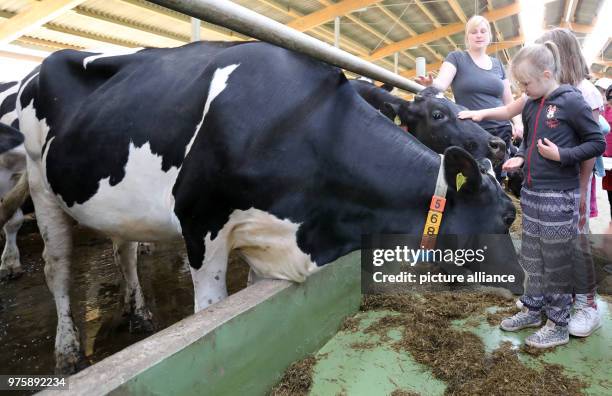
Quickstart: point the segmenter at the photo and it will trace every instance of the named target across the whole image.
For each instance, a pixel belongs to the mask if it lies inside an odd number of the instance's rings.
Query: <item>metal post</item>
[[[340,31],[340,17],[338,16],[336,16],[334,22],[334,46],[337,48],[341,48],[339,47]]]
[[[222,26],[257,39],[269,42],[284,48],[297,51],[353,72],[416,93],[421,91],[424,87],[410,80],[316,39],[273,20],[229,1],[209,0],[151,0],[150,2],[205,21]]]
[[[399,68],[399,54],[400,53],[396,52],[394,54],[394,73],[397,74],[398,74]]]
[[[193,42],[202,40],[201,39],[201,22],[199,19],[191,17],[191,41]]]

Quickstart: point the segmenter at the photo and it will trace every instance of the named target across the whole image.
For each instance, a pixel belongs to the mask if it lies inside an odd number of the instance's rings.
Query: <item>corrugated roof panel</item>
[[[581,24],[590,25],[594,22],[594,18],[599,10],[603,4],[603,0],[581,0],[578,4],[576,9],[574,22]]]
[[[106,43],[102,43],[98,41],[81,37],[77,37],[71,34],[61,32],[52,30],[42,27],[29,34],[28,36],[44,40],[50,40],[54,42],[80,47],[84,49],[99,49],[103,48],[110,49],[119,49],[124,47]]]
[[[163,47],[173,47],[185,44],[187,42],[168,38],[121,25],[114,24],[91,17],[81,15],[73,11],[68,11],[51,22],[53,26],[57,25],[62,28],[77,32],[86,32],[90,34],[115,40],[119,43],[124,42],[128,45],[132,42],[138,46]]]
[[[152,29],[158,29],[161,31],[188,38],[191,37],[191,29],[190,18],[185,15],[160,7],[151,3],[147,3],[140,1],[132,1],[128,2],[115,0],[89,0],[82,5],[76,8],[77,12],[82,11],[86,13],[95,13],[107,18],[116,19],[117,23],[136,24],[141,24],[146,27]],[[201,34],[202,39],[217,40],[225,40],[232,39],[231,33],[228,29],[222,28],[203,22],[202,24],[206,29]],[[206,28],[211,25],[210,29]]]
[[[408,32],[393,20],[377,8],[372,8],[365,12],[361,12],[350,14],[354,17],[358,18],[363,22],[369,25],[385,37],[392,41],[399,41],[409,36]]]
[[[0,10],[12,12],[10,13],[16,13],[23,10],[30,5],[30,1],[26,0],[10,0],[6,1],[1,1],[0,4]]]
[[[248,0],[233,0],[233,2],[260,14],[265,15],[270,18],[285,24],[294,18],[286,13],[281,11],[276,8],[266,4],[263,2]],[[289,11],[290,7],[284,7]],[[276,2],[280,4],[281,2]]]
[[[445,1],[438,1],[426,2],[424,1],[425,4],[440,23],[444,25],[446,24],[462,22],[459,18],[455,13],[449,4]]]
[[[564,17],[565,1],[555,1],[545,4],[544,23],[544,27],[557,26],[560,24]]]

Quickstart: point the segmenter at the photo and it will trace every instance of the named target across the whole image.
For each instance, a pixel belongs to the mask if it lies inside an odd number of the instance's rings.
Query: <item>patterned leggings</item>
[[[574,241],[578,232],[578,209],[580,197],[579,189],[563,191],[547,190],[534,190],[523,187],[521,191],[521,206],[523,213],[523,226],[521,250],[519,259],[520,263],[526,274],[525,293],[521,298],[522,303],[531,310],[540,311],[544,309],[547,317],[558,325],[565,327],[568,323],[572,299],[571,292],[571,284],[574,273],[572,266],[574,260],[575,248]]]

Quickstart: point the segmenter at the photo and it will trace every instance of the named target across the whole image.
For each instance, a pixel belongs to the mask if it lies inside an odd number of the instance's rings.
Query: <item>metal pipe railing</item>
[[[381,81],[411,92],[417,93],[424,88],[419,84],[385,69],[291,28],[271,19],[229,1],[209,0],[148,0],[151,2],[173,10],[235,31],[251,37],[277,45],[284,48],[296,51],[375,80]]]

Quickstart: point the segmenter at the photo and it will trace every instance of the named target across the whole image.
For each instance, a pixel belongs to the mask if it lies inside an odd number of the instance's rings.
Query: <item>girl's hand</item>
[[[460,111],[458,114],[458,118],[461,119],[470,119],[476,122],[479,122],[483,120],[482,112],[478,111],[472,111],[466,110],[464,111]]]
[[[545,158],[551,160],[560,162],[560,156],[558,148],[556,145],[546,138],[545,138],[543,143],[542,139],[538,139],[537,145],[539,153]]]
[[[522,124],[513,124],[512,137],[513,139],[517,139],[518,138],[523,139],[523,132],[524,132]]]
[[[518,170],[522,166],[524,162],[524,158],[522,157],[513,157],[505,162],[502,166],[502,170],[512,172]]]
[[[420,84],[426,87],[428,87],[432,85],[433,83],[433,76],[430,72],[427,76],[419,76],[414,80]]]

